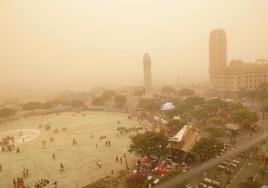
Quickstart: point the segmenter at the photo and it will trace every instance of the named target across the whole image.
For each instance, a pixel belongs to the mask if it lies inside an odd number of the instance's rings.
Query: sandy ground
[[[39,130],[40,134],[36,137],[24,143],[21,143],[17,146],[21,149],[21,153],[9,152],[0,152],[0,164],[2,164],[2,172],[0,172],[0,188],[13,188],[12,179],[19,176],[22,177],[22,172],[24,168],[29,169],[29,176],[25,180],[25,185],[32,187],[36,181],[42,178],[47,178],[52,182],[56,180],[59,188],[72,188],[81,187],[98,179],[111,174],[111,170],[117,171],[125,168],[125,162],[121,163],[115,161],[116,155],[121,156],[127,151],[130,140],[127,136],[117,137],[117,120],[121,120],[121,125],[127,127],[133,127],[138,125],[137,121],[128,119],[126,114],[107,112],[86,112],[84,116],[77,114],[75,116],[71,113],[66,113],[58,115],[54,115],[38,116],[19,120],[0,125],[0,134],[6,134],[7,131],[13,131],[18,129]],[[99,138],[102,135],[106,135],[111,142],[111,147],[105,147],[104,140],[100,141]],[[52,128],[48,132],[43,128],[39,128],[39,124],[49,122]],[[134,155],[127,153],[127,158],[129,163],[133,163],[136,159]],[[102,161],[102,169],[98,168],[96,164],[97,159]],[[46,149],[42,149],[42,139],[47,141]],[[60,171],[60,163],[64,163],[65,169],[63,172]],[[75,147],[72,143],[73,138],[77,139],[78,143]],[[55,137],[55,144],[49,141],[50,136]],[[63,126],[68,128],[67,132],[62,131]],[[59,131],[56,135],[53,131],[56,127]],[[53,160],[52,155],[54,152],[57,160]],[[91,138],[91,132],[95,137]],[[96,149],[96,143],[98,146]]]

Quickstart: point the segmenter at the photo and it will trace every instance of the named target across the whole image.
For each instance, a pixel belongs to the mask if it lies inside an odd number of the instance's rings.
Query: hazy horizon
[[[142,59],[144,53],[149,53],[152,60],[153,83],[162,83],[174,80],[179,76],[184,81],[208,81],[208,41],[210,31],[216,28],[226,29],[228,45],[228,61],[235,59],[241,59],[246,62],[251,62],[257,59],[268,57],[268,1],[264,0],[250,1],[252,0],[220,1],[172,0],[168,1],[154,0],[137,0],[133,1],[119,0],[108,1],[100,0],[85,1],[79,0],[37,1],[33,0],[23,1],[13,0],[15,1],[1,0],[0,5],[0,23],[1,27],[0,38],[0,85],[39,85],[66,84],[70,83],[85,84],[112,83],[117,84],[126,83],[135,84],[143,82],[143,74]]]

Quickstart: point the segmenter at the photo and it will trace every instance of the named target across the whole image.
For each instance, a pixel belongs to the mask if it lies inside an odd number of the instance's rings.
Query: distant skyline
[[[151,55],[153,83],[164,83],[172,80],[175,82],[179,75],[181,80],[198,81],[208,81],[208,73],[209,57],[208,53],[209,33],[214,29],[222,27],[226,32],[228,47],[228,63],[233,59],[241,59],[246,62],[252,62],[260,58],[268,58],[268,0],[223,0],[204,0],[200,1],[192,0],[137,0],[133,1],[121,0],[106,1],[102,0],[73,0],[39,1],[33,0],[21,1],[0,0],[0,7],[0,86],[5,85],[46,85],[75,83],[80,84],[94,84],[103,83],[124,84],[126,83],[143,85],[143,68],[141,64],[144,52]]]

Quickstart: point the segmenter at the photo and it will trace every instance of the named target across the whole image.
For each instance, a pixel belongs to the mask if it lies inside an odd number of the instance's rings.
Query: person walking
[[[13,179],[13,184],[14,188],[16,188],[16,184],[17,184],[15,179]]]

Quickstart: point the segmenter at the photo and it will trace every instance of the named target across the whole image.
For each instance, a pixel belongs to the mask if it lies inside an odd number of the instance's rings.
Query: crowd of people
[[[41,179],[36,182],[35,181],[34,188],[41,188],[47,186],[49,184],[49,180],[45,178],[43,179]]]
[[[2,152],[8,151],[9,152],[14,150],[15,148],[14,141],[14,137],[7,136],[1,139],[3,140],[0,141],[0,145]]]
[[[143,130],[143,126],[131,127],[126,127],[121,125],[121,121],[117,120],[117,126],[118,124],[117,130],[121,136],[122,135],[134,134],[141,130]],[[14,137],[5,137],[7,138],[3,138],[0,142],[0,146],[2,150],[6,151],[15,149],[18,153],[20,152],[20,148],[14,146]],[[25,168],[22,173],[22,177],[20,177],[13,179],[13,182],[14,188],[28,188],[25,185],[25,179],[30,176],[29,175],[29,170]],[[51,130],[54,135],[58,133],[59,129],[55,128],[53,128],[49,122],[47,123],[41,124],[39,125],[39,129],[44,129],[45,131],[49,131]],[[42,138],[41,143],[42,149],[46,149],[46,148],[49,142],[51,144],[55,143],[55,138],[56,136],[51,135],[46,139]],[[44,178],[39,180],[34,183],[34,188],[40,188],[45,187],[49,184],[49,180]],[[102,135],[99,137],[99,141],[105,141],[104,143],[105,147],[111,147],[111,141],[106,135]],[[103,168],[103,164],[101,160],[96,160],[96,164],[99,169]],[[116,156],[116,162],[122,164],[123,162],[123,158],[122,156],[120,157]],[[65,171],[65,167],[64,167],[63,163],[60,163],[59,168],[60,172]],[[74,145],[78,145],[78,142],[76,138],[72,138],[72,144]],[[94,140],[95,136],[91,131],[89,137]],[[52,160],[56,160],[56,155],[53,151],[52,156]],[[67,128],[65,127],[59,130],[63,132],[67,132]],[[57,187],[57,182],[55,181],[54,183],[50,183],[50,185],[54,185],[55,188]],[[0,173],[2,170],[2,166],[0,163]],[[133,116],[129,116],[128,119],[131,120]],[[114,171],[112,168],[111,172],[113,175]],[[96,142],[96,148],[98,148],[98,144]]]
[[[26,187],[24,183],[24,179],[20,177],[17,177],[17,179],[13,179],[13,182],[14,188],[25,188]]]
[[[138,133],[138,131],[143,130],[143,127],[141,126],[127,128],[123,126],[118,126],[117,128],[117,132],[118,130],[119,134],[117,134],[117,138],[119,136],[124,136],[132,133],[133,134]]]

